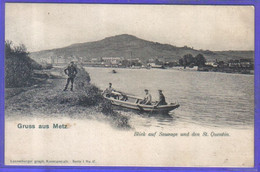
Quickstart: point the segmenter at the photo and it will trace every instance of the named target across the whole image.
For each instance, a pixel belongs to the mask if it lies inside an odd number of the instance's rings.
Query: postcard
[[[254,67],[255,11],[253,6],[225,5],[149,5],[117,4],[72,4],[50,3],[5,3],[5,165],[34,166],[91,166],[186,167],[254,167]]]

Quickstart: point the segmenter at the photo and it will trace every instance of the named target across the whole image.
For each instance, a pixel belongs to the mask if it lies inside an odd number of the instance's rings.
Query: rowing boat
[[[165,105],[163,105],[155,106],[156,102],[153,102],[152,105],[150,105],[140,104],[140,103],[142,100],[142,98],[136,96],[120,93],[122,92],[113,92],[113,96],[104,95],[104,97],[112,103],[112,105],[133,110],[137,110],[143,112],[162,113],[168,113],[173,110],[179,107],[180,105],[177,103],[172,103]]]

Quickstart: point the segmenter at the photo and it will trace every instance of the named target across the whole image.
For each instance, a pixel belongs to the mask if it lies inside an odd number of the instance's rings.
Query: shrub
[[[30,85],[31,80],[33,72],[33,67],[31,61],[31,60],[28,55],[29,54],[26,49],[26,47],[22,44],[18,46],[13,46],[12,42],[10,41],[6,41],[5,44],[5,86],[8,87],[22,87]]]
[[[99,88],[92,84],[90,84],[90,78],[89,74],[85,71],[83,67],[77,67],[78,73],[76,78],[75,79],[75,87],[77,90],[78,91],[74,93],[77,94],[78,98],[78,104],[80,105],[87,106],[91,106],[98,105],[101,101],[102,103],[103,98],[100,93],[101,92],[99,89]]]
[[[76,78],[75,79],[75,87],[77,90],[76,95],[77,93],[78,99],[78,104],[84,106],[98,106],[98,110],[104,114],[107,115],[112,115],[116,113],[113,111],[111,102],[107,100],[101,95],[101,91],[99,88],[92,84],[90,84],[90,77],[88,73],[82,67],[78,67],[78,73]]]

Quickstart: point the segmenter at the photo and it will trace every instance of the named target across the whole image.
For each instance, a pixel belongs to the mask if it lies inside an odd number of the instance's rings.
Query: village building
[[[253,64],[251,60],[252,59],[240,59],[240,67],[245,68],[249,68],[253,66]]]
[[[103,62],[105,66],[116,66],[121,65],[121,63],[123,59],[122,57],[102,57],[102,62]]]
[[[214,62],[206,62],[205,65],[214,67],[218,67],[218,63],[216,61]]]

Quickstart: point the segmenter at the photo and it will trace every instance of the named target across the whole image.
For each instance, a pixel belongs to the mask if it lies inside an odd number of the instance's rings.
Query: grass
[[[65,82],[65,78],[58,77],[53,79],[48,79],[46,83],[42,83],[37,87],[28,89],[22,92],[18,91],[16,92],[20,94],[9,96],[5,101],[6,115],[9,116],[16,114],[22,116],[20,117],[27,116],[43,117],[54,116],[59,117],[68,116],[72,118],[76,118],[81,119],[88,118],[100,120],[109,121],[113,126],[117,128],[126,129],[130,128],[128,122],[128,118],[124,116],[116,111],[114,111],[112,105],[109,101],[102,97],[100,89],[94,85],[90,83],[90,76],[82,67],[78,67],[78,74],[74,82],[74,91],[62,91],[64,87]],[[50,69],[53,70],[59,70],[62,77],[63,70],[57,69]],[[23,88],[14,88],[19,90]]]

